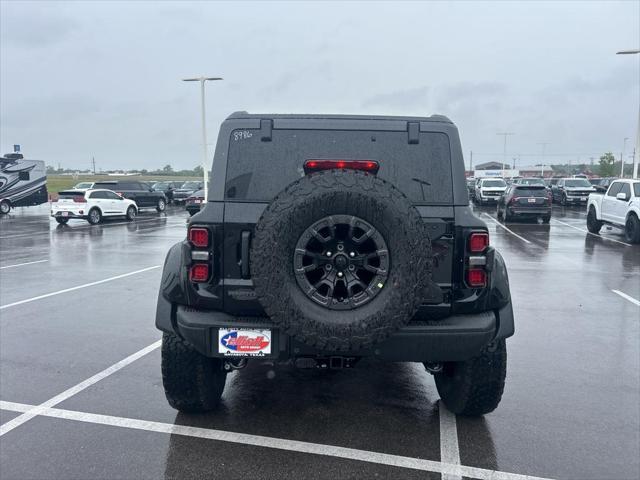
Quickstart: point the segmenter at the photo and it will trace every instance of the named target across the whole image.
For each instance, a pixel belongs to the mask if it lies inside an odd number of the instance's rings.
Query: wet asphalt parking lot
[[[297,370],[255,361],[229,377],[220,410],[206,415],[185,415],[170,408],[164,397],[160,374],[159,333],[154,326],[155,303],[164,256],[170,245],[184,238],[186,212],[170,207],[166,214],[141,213],[135,222],[111,221],[96,227],[80,221],[62,227],[50,220],[47,205],[13,211],[0,222],[0,479],[220,478],[337,479],[404,478],[507,478],[638,479],[640,470],[640,246],[626,244],[622,233],[614,229],[597,236],[586,233],[584,212],[578,208],[554,207],[551,224],[497,222],[493,207],[475,209],[488,224],[493,245],[504,255],[509,270],[517,334],[507,341],[509,357],[507,384],[502,402],[496,411],[480,419],[456,418],[440,406],[433,381],[421,365],[362,362],[354,370],[331,373]]]

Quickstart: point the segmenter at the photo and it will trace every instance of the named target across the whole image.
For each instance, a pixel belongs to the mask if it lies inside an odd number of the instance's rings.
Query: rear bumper
[[[547,215],[551,215],[552,210],[551,205],[547,207],[509,207],[508,210],[511,215],[518,215],[524,216],[528,215],[535,216]]]
[[[68,211],[64,211],[68,215],[63,215],[63,211],[62,211],[58,211],[51,214],[51,217],[57,218],[78,219],[87,219],[87,215],[83,214],[80,214],[76,212]]]
[[[370,349],[353,352],[341,352],[341,356],[370,356],[389,361],[436,362],[465,360],[478,355],[484,346],[496,339],[506,338],[514,334],[514,322],[511,302],[499,310],[473,314],[455,315],[434,322],[407,325],[393,334],[389,338]],[[327,356],[335,353],[322,351],[297,342],[281,331],[265,317],[240,318],[216,311],[198,310],[170,303],[163,296],[159,295],[156,317],[156,326],[161,330],[179,335],[193,345],[201,354],[211,357],[225,357],[218,350],[218,329],[223,328],[242,328],[271,329],[272,337],[272,352],[271,357],[282,361],[301,356]]]

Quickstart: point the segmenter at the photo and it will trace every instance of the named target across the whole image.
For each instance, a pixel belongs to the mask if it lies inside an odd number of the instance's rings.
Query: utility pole
[[[502,169],[501,167],[502,172],[502,176],[504,179],[504,166],[506,162],[507,154],[506,145],[507,147],[507,137],[513,135],[515,135],[515,133],[507,132],[503,132],[501,133],[497,133],[497,135],[500,135],[504,137],[503,159],[502,164]]]
[[[621,173],[620,178],[624,178],[624,155],[626,151],[626,144],[628,139],[630,138],[626,137],[624,139],[623,145],[623,149],[621,155]]]
[[[473,152],[471,149],[470,154],[470,171],[473,172]]]
[[[542,147],[542,151],[541,158],[542,160],[541,162],[542,166],[541,175],[544,179],[545,154],[546,150],[546,146],[550,144],[547,142],[540,142],[536,144],[543,146]]]
[[[206,132],[206,122],[205,99],[205,82],[208,81],[224,80],[219,77],[201,77],[184,79],[182,80],[188,82],[193,82],[197,81],[200,82],[201,90],[201,108],[202,124],[203,158],[202,164],[203,172],[205,203],[208,199],[208,175],[209,169],[208,152],[208,148]]]
[[[638,176],[638,158],[640,155],[640,106],[639,104],[638,115],[638,119],[636,135],[636,142],[635,153],[633,163],[633,169],[632,178],[637,180]],[[627,55],[640,54],[640,49],[634,49],[630,50],[626,50],[620,51],[615,54],[619,55]]]
[[[92,157],[93,173],[95,175],[96,175],[95,158],[96,157]]]

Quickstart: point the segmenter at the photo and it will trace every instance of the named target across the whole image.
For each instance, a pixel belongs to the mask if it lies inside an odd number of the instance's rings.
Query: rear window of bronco
[[[429,205],[451,204],[453,200],[453,188],[449,139],[446,134],[437,132],[420,132],[418,144],[409,144],[407,132],[324,130],[285,130],[273,129],[271,141],[262,141],[259,131],[237,130],[231,133],[226,176],[225,199],[231,201],[269,202],[289,184],[304,176],[303,163],[311,159],[360,160],[375,160],[380,166],[377,175],[395,185],[416,204]]]

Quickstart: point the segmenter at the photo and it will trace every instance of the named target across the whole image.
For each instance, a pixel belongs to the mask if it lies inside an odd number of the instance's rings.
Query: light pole
[[[636,136],[636,144],[635,153],[633,161],[633,169],[632,178],[637,180],[638,176],[638,158],[640,155],[640,104],[639,104],[637,129]],[[617,52],[617,55],[623,55],[640,54],[640,49],[636,49],[634,50],[625,50]]]
[[[504,138],[503,159],[501,171],[502,169],[502,176],[504,179],[504,166],[506,161],[507,153],[506,149],[507,141],[507,137],[513,135],[515,135],[515,133],[505,132],[501,132],[503,133],[497,133],[497,135],[505,136],[504,137]]]
[[[624,139],[623,145],[623,149],[621,155],[621,173],[620,178],[624,178],[624,157],[626,150],[626,144],[628,139],[630,138],[626,137]]]
[[[206,121],[205,98],[205,82],[208,81],[224,80],[219,77],[199,77],[197,78],[192,78],[182,79],[186,82],[200,82],[201,90],[201,103],[202,125],[203,147],[203,160],[202,162],[204,186],[204,194],[205,202],[208,201],[208,171],[209,167],[208,162],[208,148],[206,132]]]
[[[550,144],[547,142],[540,142],[536,144],[543,146],[542,147],[542,157],[541,155],[542,160],[541,164],[542,166],[541,175],[544,179],[544,166],[546,146]]]

